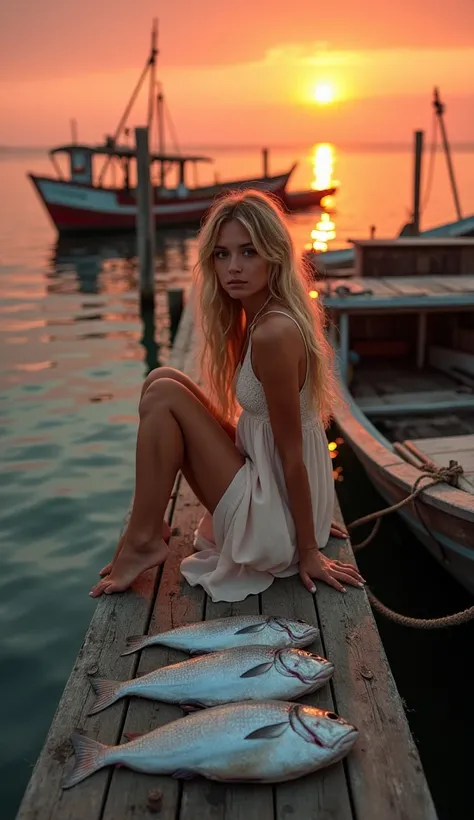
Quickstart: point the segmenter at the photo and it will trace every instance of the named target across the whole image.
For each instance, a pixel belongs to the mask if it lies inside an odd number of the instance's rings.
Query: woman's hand
[[[349,538],[349,534],[345,527],[339,524],[334,520],[331,525],[330,532],[330,536],[338,538],[343,539]]]
[[[310,592],[314,593],[316,589],[313,579],[319,579],[332,586],[339,591],[346,592],[345,583],[358,587],[363,588],[364,584],[364,580],[358,571],[355,566],[331,559],[323,555],[316,545],[300,551],[299,569],[299,573],[303,583]]]

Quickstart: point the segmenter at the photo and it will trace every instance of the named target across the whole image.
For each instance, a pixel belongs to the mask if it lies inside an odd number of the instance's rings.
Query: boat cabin
[[[134,147],[116,145],[111,137],[102,145],[97,146],[74,144],[68,144],[51,149],[49,155],[60,180],[97,188],[104,187],[127,191],[136,186],[136,151]],[[192,164],[195,178],[197,163],[213,163],[212,158],[203,156],[150,153],[150,165],[152,181],[160,195],[186,197],[190,189],[187,172],[188,165]],[[65,178],[61,167],[56,159],[58,155],[65,155],[68,159],[68,178]],[[174,171],[174,187],[167,184],[167,177],[170,171]],[[93,158],[99,158],[103,160],[101,167],[97,168]],[[110,184],[104,185],[107,173],[108,171]],[[118,167],[120,175],[118,184],[116,174]]]
[[[474,239],[430,238],[417,237],[413,238],[359,240],[352,241],[355,251],[355,276],[373,277],[406,276],[422,276],[426,275],[445,276],[474,274]]]
[[[389,417],[408,410],[421,412],[439,403],[439,410],[462,406],[474,408],[474,239],[404,239],[359,241],[355,243],[358,276],[315,283],[331,319],[330,331],[333,345],[337,349],[341,379],[356,393],[359,404],[370,417]],[[438,395],[423,392],[428,382],[439,385]]]

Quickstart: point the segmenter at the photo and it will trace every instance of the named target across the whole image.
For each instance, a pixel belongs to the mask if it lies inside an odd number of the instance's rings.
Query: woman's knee
[[[142,399],[149,388],[159,380],[164,378],[169,379],[173,379],[176,381],[182,381],[183,374],[179,371],[173,368],[166,366],[162,366],[152,370],[145,379],[142,387],[141,398]]]
[[[168,376],[163,376],[152,381],[143,395],[140,402],[139,411],[141,418],[153,412],[157,412],[165,406],[171,407],[177,396],[183,388],[177,379],[171,378]]]

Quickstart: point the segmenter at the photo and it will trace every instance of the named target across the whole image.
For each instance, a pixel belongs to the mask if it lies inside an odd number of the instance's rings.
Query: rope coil
[[[349,524],[347,528],[350,531],[366,523],[376,521],[369,536],[361,542],[352,546],[355,554],[371,543],[380,529],[381,519],[385,516],[400,509],[414,501],[416,510],[416,499],[422,492],[443,482],[456,486],[458,478],[464,471],[462,465],[452,459],[448,467],[435,468],[427,464],[423,471],[414,483],[410,494],[399,502],[382,510],[363,516]],[[376,611],[402,626],[429,629],[445,628],[466,623],[474,618],[474,606],[454,614],[437,618],[421,619],[403,615],[398,613],[386,606],[367,588],[367,592],[370,603]],[[428,483],[422,483],[428,478]],[[426,529],[426,523],[422,521]]]

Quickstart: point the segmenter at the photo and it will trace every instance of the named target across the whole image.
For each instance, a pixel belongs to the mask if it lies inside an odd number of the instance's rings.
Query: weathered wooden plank
[[[273,788],[269,785],[237,784],[221,784],[208,781],[196,781],[183,784],[180,820],[195,820],[195,818],[212,818],[212,820],[273,820]],[[206,606],[206,620],[228,616],[258,614],[259,610],[259,596],[248,596],[244,601],[231,603],[221,602],[214,603],[208,596]]]
[[[460,370],[474,377],[474,355],[463,351],[450,349],[433,345],[428,347],[428,357],[429,363],[432,367],[436,368],[456,378],[456,369]]]
[[[380,401],[369,396],[357,398],[357,403],[366,415],[373,417],[392,416],[396,414],[435,412],[441,412],[474,408],[474,396],[458,392],[454,390],[441,390],[437,391],[427,391],[395,393],[388,393],[382,396]]]
[[[453,451],[462,452],[465,454],[474,453],[474,434],[453,436],[419,439],[414,439],[413,442],[417,447],[431,457],[445,453],[448,454]]]
[[[171,552],[164,566],[149,630],[150,634],[170,629],[184,624],[202,620],[204,609],[204,591],[199,587],[190,587],[180,573],[180,563],[192,550],[193,534],[203,510],[183,478],[173,518],[173,528],[178,528],[179,532],[170,542]],[[103,820],[116,820],[120,817],[149,818],[148,800],[150,791],[158,789],[162,794],[162,806],[160,816],[164,820],[173,820],[177,816],[180,785],[178,781],[166,776],[152,776],[122,769],[114,771],[103,815]],[[179,706],[132,698],[127,714],[123,732],[147,732],[184,715]],[[157,646],[148,648],[142,652],[136,675],[146,674],[154,669],[185,659],[187,654]],[[126,635],[120,637],[123,643]]]
[[[419,295],[427,295],[437,291],[432,289],[431,286],[430,277],[410,277],[394,276],[383,280],[386,284],[390,283],[398,295],[404,296]],[[444,288],[443,292],[447,292]]]
[[[18,812],[17,820],[81,820],[98,818],[105,800],[111,776],[110,769],[100,772],[84,782],[79,789],[63,791],[60,784],[65,770],[71,765],[72,748],[69,739],[72,732],[78,729],[92,737],[109,744],[118,743],[128,704],[123,700],[95,716],[87,717],[94,700],[94,696],[88,680],[88,672],[113,679],[126,679],[135,675],[139,658],[134,655],[121,658],[117,646],[126,634],[145,632],[149,625],[159,573],[154,569],[140,576],[127,594],[99,598],[92,620],[59,704],[44,745],[31,777]],[[191,309],[184,314],[170,358],[170,365],[182,368],[192,346],[194,320]]]
[[[357,742],[346,759],[346,766],[351,786],[351,794],[356,817],[361,820],[436,820],[436,813],[404,711],[365,592],[349,588],[347,594],[342,595],[319,583],[316,600],[327,656],[335,665],[333,688],[338,713],[358,727],[360,734]],[[354,558],[350,542],[332,539],[326,550],[328,555],[343,561],[352,562]],[[337,516],[339,522],[343,520],[338,507]]]
[[[353,277],[350,282],[356,282],[361,289],[361,291],[370,290],[375,298],[384,297],[391,298],[398,294],[398,290],[392,283],[390,279],[385,279],[358,277]]]
[[[447,290],[454,293],[470,292],[474,290],[474,276],[468,275],[452,275],[454,276],[439,277],[435,276],[429,278],[432,279],[434,284],[438,284]]]
[[[321,818],[337,818],[337,820],[351,820],[353,816],[350,801],[348,787],[343,763],[340,762],[304,778],[276,786],[276,820],[287,820],[290,816],[307,820],[321,820]],[[299,618],[318,626],[314,597],[304,589],[298,575],[287,579],[275,580],[269,589],[262,594],[262,613],[266,615],[276,615]],[[336,707],[332,694],[331,688],[328,684],[320,690],[299,700],[306,703],[334,712]],[[324,656],[324,641],[317,641],[307,649]]]
[[[135,656],[119,657],[118,644],[124,635],[146,631],[150,616],[157,571],[151,571],[141,576],[126,595],[128,603],[124,606],[124,597],[119,595],[100,598],[84,641],[66,686],[48,734],[47,739],[32,775],[17,816],[17,820],[81,820],[98,818],[107,791],[111,770],[104,770],[85,781],[78,787],[64,792],[60,786],[65,769],[69,768],[72,749],[69,738],[72,732],[78,730],[104,743],[113,744],[118,742],[127,704],[123,701],[90,718],[87,714],[95,700],[87,675],[100,671],[101,676],[113,679],[126,679],[134,676],[137,660]]]

